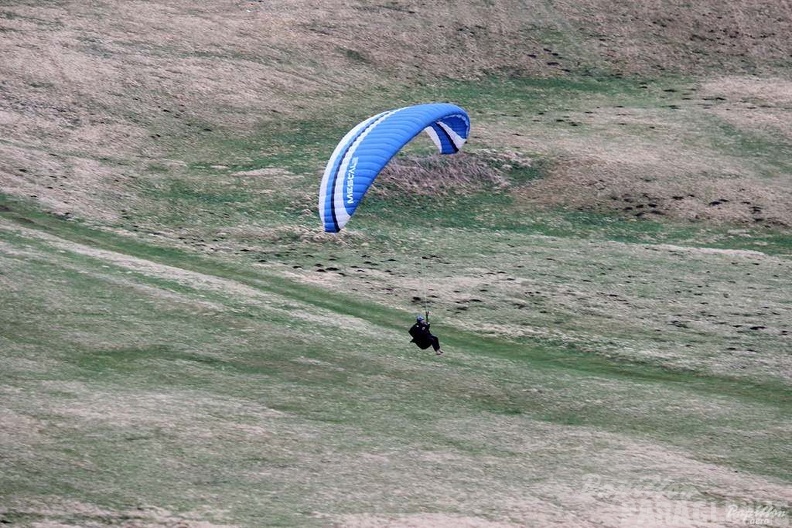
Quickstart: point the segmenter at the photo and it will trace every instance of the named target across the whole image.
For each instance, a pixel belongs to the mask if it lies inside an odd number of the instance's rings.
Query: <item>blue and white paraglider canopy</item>
[[[347,133],[336,147],[326,166],[320,188],[318,205],[320,217],[327,232],[339,232],[353,215],[363,197],[379,173],[393,156],[422,131],[426,131],[442,154],[453,154],[460,150],[469,136],[470,122],[468,115],[461,107],[447,103],[429,103],[390,110],[366,119]]]

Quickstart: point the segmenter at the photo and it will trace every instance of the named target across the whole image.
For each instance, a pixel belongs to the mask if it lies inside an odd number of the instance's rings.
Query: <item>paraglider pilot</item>
[[[430,345],[438,356],[444,353],[440,348],[439,339],[430,332],[430,325],[424,317],[419,315],[416,319],[416,322],[408,331],[412,338],[411,342],[415,343],[420,349],[427,349]]]

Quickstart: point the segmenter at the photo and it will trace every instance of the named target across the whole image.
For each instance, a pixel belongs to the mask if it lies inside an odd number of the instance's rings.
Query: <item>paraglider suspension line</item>
[[[424,265],[423,261],[425,257],[421,256],[420,260],[421,270],[420,275],[421,295],[423,302],[424,309],[426,322],[429,323],[429,315],[428,304],[427,293],[424,276]]]

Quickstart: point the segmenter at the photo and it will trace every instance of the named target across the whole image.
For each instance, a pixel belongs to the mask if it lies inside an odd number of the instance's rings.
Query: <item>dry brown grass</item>
[[[676,93],[666,106],[604,105],[600,99],[582,99],[574,109],[546,113],[538,118],[515,120],[503,129],[494,124],[478,130],[485,142],[508,144],[520,150],[539,153],[553,161],[546,177],[518,190],[519,198],[530,207],[561,206],[574,209],[617,212],[629,217],[662,218],[783,227],[792,226],[792,185],[783,164],[792,157],[792,147],[787,142],[792,135],[792,107],[789,103],[792,84],[778,79],[740,77],[707,81],[703,85],[684,92],[678,87],[672,88]],[[741,137],[756,143],[755,151],[740,144]]]
[[[496,158],[491,155],[489,161],[480,154],[473,155],[464,153],[460,153],[454,156],[401,156],[391,161],[380,174],[377,179],[377,185],[371,189],[373,193],[383,196],[393,193],[404,196],[420,195],[429,196],[445,196],[451,193],[464,194],[484,191],[491,189],[505,189],[510,183],[501,169],[494,165]],[[506,164],[505,160],[500,164]]]
[[[545,2],[505,0],[449,6],[406,0],[378,6],[354,5],[336,0],[321,3],[303,1],[274,6],[264,2],[225,1],[199,5],[182,0],[151,2],[57,3],[5,5],[0,18],[0,64],[3,74],[0,122],[8,129],[0,146],[0,185],[4,192],[34,198],[57,212],[108,220],[118,216],[112,203],[135,206],[128,175],[143,172],[149,162],[165,159],[174,140],[188,143],[208,125],[243,134],[262,121],[293,115],[307,115],[328,100],[395,84],[432,83],[444,78],[473,79],[494,73],[547,76],[590,71],[645,74],[732,72],[729,83],[714,80],[705,86],[707,91],[728,90],[736,98],[775,99],[777,105],[749,113],[717,111],[734,123],[775,128],[789,137],[789,87],[777,79],[743,79],[740,73],[770,74],[790,56],[790,12],[787,3],[698,2],[693,7],[681,2],[562,2],[549,6]],[[617,178],[605,187],[618,188],[637,175],[658,170],[644,158],[657,144],[628,146],[629,161],[601,144],[581,149],[580,143],[565,144],[568,138],[553,137],[557,150],[575,154],[540,191],[547,197],[572,184],[595,189],[612,174]],[[789,226],[787,200],[781,203],[766,216]],[[681,167],[695,186],[707,159]],[[696,210],[689,217],[719,218],[726,208]],[[634,192],[655,197],[652,186],[638,186]],[[527,145],[511,136],[506,144],[519,148]],[[741,210],[725,216],[743,219],[747,214]],[[672,148],[662,155],[682,160]],[[684,194],[690,185],[682,184],[673,191]]]

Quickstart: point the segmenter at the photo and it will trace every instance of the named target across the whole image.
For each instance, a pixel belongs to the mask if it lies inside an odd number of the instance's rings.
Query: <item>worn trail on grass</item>
[[[334,288],[328,292],[325,285],[298,282],[303,275],[291,273],[280,273],[262,268],[246,268],[226,262],[222,264],[184,253],[162,253],[158,258],[142,258],[134,255],[136,251],[147,252],[147,247],[95,233],[93,237],[89,231],[74,232],[61,222],[45,220],[48,225],[40,224],[44,229],[33,229],[14,223],[3,223],[4,230],[39,239],[59,250],[73,252],[106,262],[132,273],[176,282],[196,291],[203,291],[262,304],[286,317],[319,317],[328,325],[349,324],[359,329],[368,327],[367,334],[376,335],[384,331],[391,333],[402,333],[406,315],[403,308],[378,301],[369,294],[356,298]],[[640,358],[592,355],[586,350],[552,336],[516,341],[497,334],[482,335],[479,331],[463,326],[455,328],[446,322],[444,340],[455,348],[498,357],[520,357],[538,367],[586,372],[596,372],[617,378],[634,376],[661,381],[696,382],[689,385],[705,392],[721,392],[750,399],[765,399],[776,395],[781,385],[776,381],[758,379],[742,380],[726,375],[710,374],[693,380],[690,376],[696,372],[683,367],[666,367],[648,364]],[[308,316],[289,307],[290,300],[317,308],[314,315]],[[179,295],[169,290],[163,290],[160,295]],[[200,300],[201,304],[209,304],[209,300]],[[53,227],[57,232],[48,233]]]

